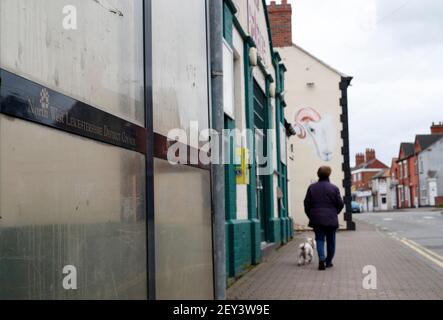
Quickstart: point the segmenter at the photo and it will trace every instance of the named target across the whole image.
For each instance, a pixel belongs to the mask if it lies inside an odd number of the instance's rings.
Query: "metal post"
[[[144,52],[144,65],[145,105],[145,126],[148,133],[148,137],[146,143],[146,209],[147,245],[147,283],[148,281],[147,295],[149,300],[155,300],[156,296],[155,271],[155,243],[154,204],[154,163],[153,106],[152,79],[152,5],[151,0],[143,0],[143,22],[144,30],[143,34]]]
[[[222,45],[223,41],[223,0],[209,0],[209,28],[210,60],[211,84],[212,116],[212,129],[219,133],[219,145],[222,146],[223,142],[222,132],[224,128],[223,87],[223,49]],[[216,300],[222,300],[226,299],[226,262],[225,233],[225,177],[224,164],[212,164],[212,193],[213,197],[212,201],[213,229],[214,281],[214,296]]]

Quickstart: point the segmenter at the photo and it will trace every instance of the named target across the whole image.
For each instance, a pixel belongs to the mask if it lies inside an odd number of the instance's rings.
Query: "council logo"
[[[49,93],[46,88],[43,88],[40,93],[40,104],[43,109],[48,109],[49,107]]]

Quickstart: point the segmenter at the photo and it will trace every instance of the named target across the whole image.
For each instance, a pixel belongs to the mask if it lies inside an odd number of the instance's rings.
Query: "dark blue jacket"
[[[329,182],[329,179],[325,180],[321,180],[308,188],[307,194],[304,202],[305,212],[310,221],[309,226],[313,228],[318,227],[328,227],[339,228],[338,216],[344,207],[344,203],[339,191],[338,187]]]

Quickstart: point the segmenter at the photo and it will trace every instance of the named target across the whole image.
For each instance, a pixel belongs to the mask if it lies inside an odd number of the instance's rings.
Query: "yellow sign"
[[[236,176],[236,183],[240,185],[248,185],[249,183],[249,178],[248,163],[247,158],[248,160],[249,154],[248,149],[244,148],[237,148],[236,151],[236,159],[237,159],[236,163],[240,163],[240,165],[236,165],[236,170],[235,168]]]

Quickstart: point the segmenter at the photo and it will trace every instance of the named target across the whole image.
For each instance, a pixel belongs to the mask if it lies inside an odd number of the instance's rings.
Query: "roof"
[[[443,134],[428,134],[426,135],[418,135],[416,136],[416,140],[419,144],[422,150],[424,150],[428,148],[435,143],[443,138]]]
[[[389,169],[384,169],[372,177],[373,180],[383,178],[388,178],[389,176]]]
[[[385,167],[385,169],[389,167],[377,159],[375,159],[377,158],[373,159],[360,165],[353,168],[352,169],[353,171],[361,169],[378,169],[382,170],[384,168],[375,167],[375,168],[371,165],[375,164],[379,164]]]
[[[339,71],[323,61],[318,58],[304,49],[299,46],[295,44],[293,44],[293,46],[312,58],[324,66],[335,73],[336,73],[342,77],[347,78],[351,78],[351,76],[349,76]]]
[[[400,154],[402,149],[404,153],[404,157],[402,158],[399,157],[399,161],[406,159],[414,155],[415,153],[415,145],[414,143],[410,143],[402,142],[400,148]]]

